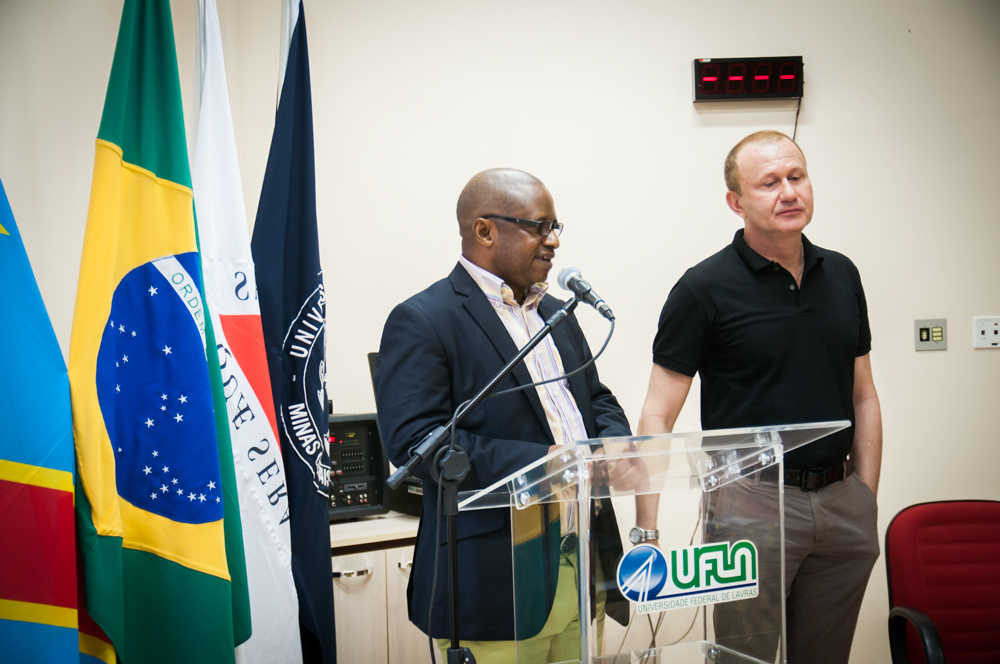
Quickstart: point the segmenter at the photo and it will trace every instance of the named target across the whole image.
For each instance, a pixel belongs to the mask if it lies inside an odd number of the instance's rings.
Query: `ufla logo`
[[[627,553],[618,564],[617,582],[622,594],[637,605],[637,613],[641,614],[749,599],[758,595],[757,569],[757,549],[752,542],[744,540],[735,543],[723,542],[674,549],[665,553],[651,545],[639,545]]]

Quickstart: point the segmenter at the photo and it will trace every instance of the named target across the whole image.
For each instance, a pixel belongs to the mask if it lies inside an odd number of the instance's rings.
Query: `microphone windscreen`
[[[573,290],[569,285],[569,280],[574,277],[580,278],[581,274],[580,270],[574,266],[567,266],[562,269],[558,275],[557,281],[561,288],[572,291]]]

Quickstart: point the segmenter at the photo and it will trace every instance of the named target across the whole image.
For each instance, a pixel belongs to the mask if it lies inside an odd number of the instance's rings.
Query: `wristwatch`
[[[649,541],[658,540],[659,536],[659,531],[655,529],[651,530],[648,530],[637,527],[633,527],[630,532],[629,537],[632,544],[635,545]]]

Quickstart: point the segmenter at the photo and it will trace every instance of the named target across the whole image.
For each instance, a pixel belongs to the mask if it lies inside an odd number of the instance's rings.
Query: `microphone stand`
[[[386,482],[391,489],[396,489],[411,473],[415,466],[433,457],[433,462],[430,466],[431,475],[443,488],[443,511],[446,515],[449,599],[451,618],[451,645],[447,652],[447,664],[475,664],[475,659],[470,650],[460,646],[457,541],[458,487],[468,474],[471,467],[466,452],[459,447],[446,445],[453,428],[474,408],[487,398],[501,381],[509,375],[519,363],[576,308],[580,300],[575,296],[569,303],[551,316],[545,324],[487,385],[478,392],[465,406],[458,410],[447,424],[437,427],[410,451],[410,457],[406,464],[395,471]]]

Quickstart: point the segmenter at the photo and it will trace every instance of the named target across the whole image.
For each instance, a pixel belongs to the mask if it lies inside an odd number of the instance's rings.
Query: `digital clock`
[[[797,99],[802,97],[803,69],[803,60],[801,56],[782,57],[734,58],[718,59],[713,57],[693,60],[694,102],[758,99]]]

